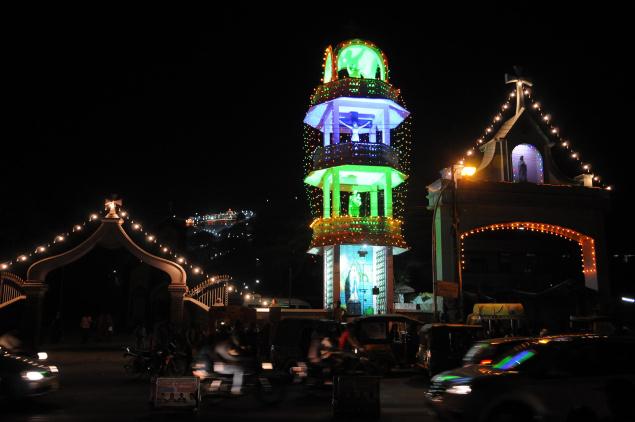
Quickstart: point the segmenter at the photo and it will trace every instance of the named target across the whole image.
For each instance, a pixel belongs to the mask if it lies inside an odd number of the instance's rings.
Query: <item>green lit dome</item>
[[[340,79],[347,78],[370,79],[377,79],[388,83],[388,67],[386,58],[382,51],[370,42],[358,39],[354,39],[339,44],[334,48],[330,46],[325,50],[324,65],[324,73],[323,82],[326,83]]]

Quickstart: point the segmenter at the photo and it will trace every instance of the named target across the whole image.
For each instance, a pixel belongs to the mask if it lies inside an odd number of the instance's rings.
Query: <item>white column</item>
[[[333,144],[340,144],[340,124],[339,107],[339,103],[336,101],[334,101],[333,104],[332,118],[333,130],[333,141],[332,139]]]
[[[376,143],[377,141],[376,137],[377,127],[374,121],[370,129],[369,135],[369,139],[371,143]]]
[[[390,145],[390,122],[389,111],[388,107],[384,107],[383,119],[382,138],[383,138],[382,142],[386,145]]]

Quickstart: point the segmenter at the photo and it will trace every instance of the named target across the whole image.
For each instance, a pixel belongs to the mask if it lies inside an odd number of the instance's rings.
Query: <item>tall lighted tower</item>
[[[402,234],[402,218],[410,149],[409,111],[405,109],[399,90],[388,83],[388,63],[382,51],[369,42],[355,39],[327,48],[324,56],[322,84],[316,88],[310,100],[310,107],[305,118],[305,178],[315,219],[311,225],[313,235],[309,253],[323,255],[324,273],[324,308],[331,309],[338,303],[354,316],[391,312],[393,307],[393,256],[406,250],[407,246]]]

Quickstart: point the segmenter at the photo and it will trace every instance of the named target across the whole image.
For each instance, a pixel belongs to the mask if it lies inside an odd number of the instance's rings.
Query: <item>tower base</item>
[[[392,247],[354,244],[325,246],[323,250],[324,260],[324,309],[332,309],[339,306],[345,309],[348,315],[355,316],[373,315],[391,313],[393,309],[393,260]]]

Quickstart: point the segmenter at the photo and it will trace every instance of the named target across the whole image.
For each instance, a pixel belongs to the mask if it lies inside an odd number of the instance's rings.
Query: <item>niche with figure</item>
[[[543,161],[542,156],[535,146],[528,144],[518,144],[512,151],[511,157],[512,161],[513,179],[514,182],[526,182],[538,184],[544,183],[543,166]]]

